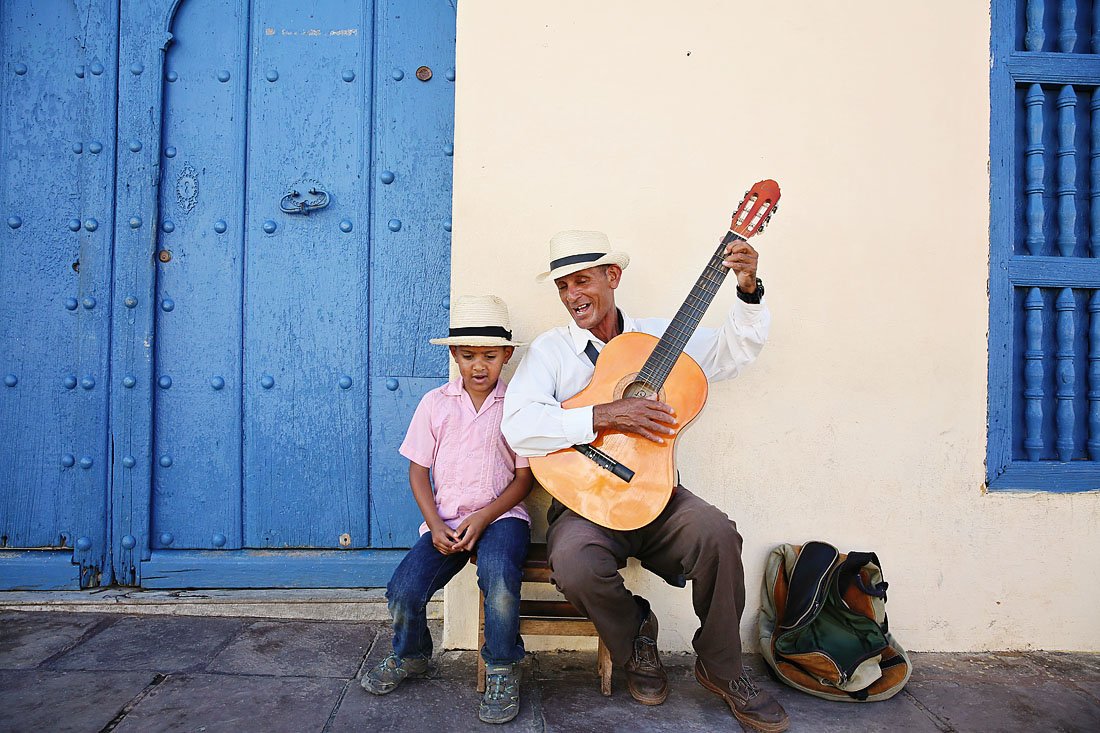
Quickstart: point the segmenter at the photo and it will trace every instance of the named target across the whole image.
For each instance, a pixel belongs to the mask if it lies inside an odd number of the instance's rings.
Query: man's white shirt
[[[584,351],[590,341],[599,351],[606,345],[590,332],[571,324],[542,333],[532,343],[508,386],[501,429],[510,446],[520,456],[538,456],[594,440],[592,406],[568,409],[561,408],[561,403],[576,395],[591,381],[595,367]],[[710,382],[733,378],[760,353],[768,335],[772,316],[765,303],[747,304],[737,298],[720,328],[698,328],[684,349],[701,367]],[[671,321],[667,319],[634,319],[623,313],[623,332],[641,332],[660,337]]]

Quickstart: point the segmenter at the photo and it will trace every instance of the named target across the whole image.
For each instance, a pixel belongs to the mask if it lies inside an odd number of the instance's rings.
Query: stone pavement
[[[440,673],[435,679],[411,681],[387,697],[372,697],[358,686],[357,675],[389,652],[389,628],[384,622],[349,622],[57,612],[0,611],[0,732],[99,732],[314,733],[429,731],[452,733],[493,730],[478,721],[474,652],[440,653]],[[826,702],[780,686],[765,675],[759,656],[750,660],[759,684],[777,695],[792,717],[792,731],[931,732],[1100,731],[1100,655],[1033,652],[966,655],[930,653],[914,654],[915,672],[907,689],[889,701],[863,705]],[[594,653],[540,653],[528,655],[520,718],[501,730],[555,732],[675,731],[683,733],[739,730],[724,704],[693,681],[690,655],[663,655],[673,684],[670,698],[659,708],[633,703],[617,670],[611,699],[599,694]]]

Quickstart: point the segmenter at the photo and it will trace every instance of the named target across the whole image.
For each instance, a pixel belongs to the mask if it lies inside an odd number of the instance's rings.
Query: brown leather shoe
[[[724,699],[729,706],[735,718],[746,727],[765,733],[781,733],[789,729],[789,717],[780,704],[767,692],[756,687],[743,669],[741,676],[733,680],[725,680],[709,675],[701,660],[697,660],[695,667],[695,677],[702,686]]]
[[[658,623],[655,615],[650,610],[642,623],[634,640],[634,649],[631,659],[626,663],[625,668],[628,688],[633,698],[645,705],[659,705],[667,699],[668,689],[667,675],[659,659],[657,647]]]

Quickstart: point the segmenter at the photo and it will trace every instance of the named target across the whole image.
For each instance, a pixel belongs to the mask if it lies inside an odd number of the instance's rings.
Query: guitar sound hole
[[[627,386],[623,394],[623,398],[637,398],[646,399],[654,397],[658,391],[647,383],[640,381],[636,381]]]

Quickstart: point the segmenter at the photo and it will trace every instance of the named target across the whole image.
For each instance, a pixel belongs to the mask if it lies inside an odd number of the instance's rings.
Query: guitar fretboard
[[[729,270],[722,265],[727,244],[744,239],[730,230],[723,240],[697,280],[694,286],[642,368],[637,378],[659,391],[724,281]]]

